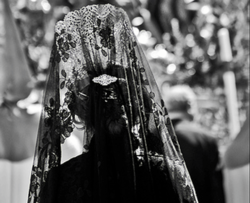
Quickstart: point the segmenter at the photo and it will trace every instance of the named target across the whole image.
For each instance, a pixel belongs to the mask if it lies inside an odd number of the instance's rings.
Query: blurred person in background
[[[196,191],[199,203],[221,203],[225,202],[224,197],[222,170],[218,169],[219,159],[219,153],[217,141],[211,134],[208,129],[206,129],[199,124],[196,120],[198,109],[196,101],[196,95],[190,87],[186,85],[178,85],[170,87],[168,90],[164,90],[163,95],[169,115],[175,130],[176,135],[180,145],[181,150]]]
[[[33,74],[29,64],[19,28],[13,14],[14,3],[7,0],[4,0],[0,2],[0,75],[0,203],[22,203],[27,202],[29,183],[33,157],[35,149],[36,135],[38,129],[41,106],[40,101],[42,95],[43,87],[41,83],[34,82]],[[76,137],[73,136],[64,147],[66,153],[63,154],[62,161],[68,160],[68,156],[71,156],[81,152],[80,144]]]
[[[235,138],[227,148],[223,157],[223,161],[222,161],[224,166],[229,169],[234,169],[245,166],[245,165],[249,164],[250,160],[249,159],[249,115],[249,109],[248,109],[246,114],[246,119],[243,124],[240,131]]]
[[[35,147],[35,136],[32,135],[37,132],[39,118],[38,114],[28,114],[26,109],[21,109],[16,105],[18,101],[28,97],[32,89],[30,85],[32,79],[29,71],[28,64],[21,42],[20,36],[10,7],[10,3],[8,0],[0,1],[0,27],[1,31],[0,38],[0,115],[0,203],[24,203],[27,199],[27,193],[29,176],[32,164],[32,157]]]
[[[222,165],[224,168],[224,175],[225,181],[224,188],[225,186],[226,197],[227,203],[236,203],[240,202],[249,203],[249,161],[250,163],[249,156],[249,109],[247,109],[246,114],[246,118],[243,124],[238,133],[235,137],[231,137],[232,140],[229,143],[223,150],[222,159]]]

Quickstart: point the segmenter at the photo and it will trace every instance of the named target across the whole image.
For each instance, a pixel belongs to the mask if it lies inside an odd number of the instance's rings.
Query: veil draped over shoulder
[[[141,191],[148,202],[152,202],[161,189],[157,189],[154,172],[155,168],[163,173],[177,195],[179,202],[197,202],[195,191],[181,153],[172,125],[155,81],[143,52],[136,40],[126,13],[121,9],[108,5],[91,5],[67,14],[64,20],[57,23],[55,29],[55,38],[50,61],[50,71],[44,96],[43,112],[41,116],[31,180],[29,195],[29,203],[45,202],[43,195],[49,186],[51,195],[61,192],[57,184],[63,176],[55,170],[61,167],[61,144],[76,130],[82,127],[83,143],[83,151],[81,171],[81,176],[87,177],[82,180],[82,187],[75,192],[84,198],[85,202],[110,202],[111,196],[119,196],[121,200],[115,202],[138,202],[138,195]],[[67,190],[73,190],[70,186]],[[168,196],[167,190],[164,195]],[[76,166],[74,170],[79,170]]]

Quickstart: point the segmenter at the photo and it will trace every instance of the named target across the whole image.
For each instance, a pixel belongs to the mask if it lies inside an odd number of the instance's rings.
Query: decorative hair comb
[[[116,82],[117,80],[117,78],[106,74],[103,74],[97,77],[95,77],[91,80],[95,83],[97,83],[103,86],[107,86],[111,84],[112,83]]]

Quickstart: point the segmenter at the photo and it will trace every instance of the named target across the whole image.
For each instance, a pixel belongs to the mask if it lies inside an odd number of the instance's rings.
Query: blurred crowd
[[[224,82],[223,77],[225,72],[230,71],[234,73],[236,90],[237,110],[240,126],[247,119],[249,100],[249,38],[250,4],[248,0],[107,0],[3,0],[0,3],[0,113],[0,160],[20,161],[30,159],[33,155],[41,105],[42,93],[45,83],[48,70],[49,58],[53,40],[54,26],[57,21],[62,20],[66,13],[87,5],[109,3],[123,8],[128,14],[138,41],[142,46],[149,61],[157,83],[164,97],[166,97],[166,102],[172,86],[179,85],[185,85],[192,89],[197,107],[195,117],[195,121],[209,131],[210,136],[218,142],[218,151],[222,151],[237,135],[230,135],[227,100],[227,96],[224,90]],[[230,49],[226,56],[221,52],[222,48],[218,34],[221,29],[226,29],[229,34]],[[80,150],[80,135],[76,135],[68,146],[69,153],[78,153]],[[0,170],[8,170],[0,162]],[[215,163],[215,167],[220,167],[220,160]],[[246,131],[249,140],[249,127]],[[30,174],[30,161],[27,166]],[[79,147],[72,147],[72,143]],[[1,199],[1,185],[0,187],[0,201]],[[191,100],[184,100],[188,103]]]

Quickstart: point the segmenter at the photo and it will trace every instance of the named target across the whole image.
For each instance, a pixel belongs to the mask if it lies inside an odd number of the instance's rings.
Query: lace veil
[[[184,162],[172,125],[155,81],[143,52],[136,40],[126,13],[121,9],[108,5],[91,5],[67,14],[63,21],[57,23],[55,29],[55,38],[50,61],[50,71],[44,96],[44,108],[41,116],[31,180],[29,195],[29,203],[40,203],[40,195],[43,191],[45,184],[48,180],[47,175],[51,169],[60,165],[61,145],[74,131],[81,128],[84,139],[83,143],[83,153],[88,153],[89,145],[94,139],[96,154],[96,165],[98,172],[98,178],[101,188],[105,178],[101,164],[105,165],[105,160],[108,155],[105,151],[110,145],[118,155],[116,161],[125,177],[124,184],[133,192],[136,188],[135,162],[144,164],[147,169],[149,180],[144,180],[150,182],[150,162],[153,156],[162,160],[168,171],[174,188],[178,194],[180,202],[197,202],[194,188]],[[117,140],[121,140],[124,146],[121,150],[126,151],[119,156],[119,151],[116,147]],[[124,126],[122,132],[119,126]]]

